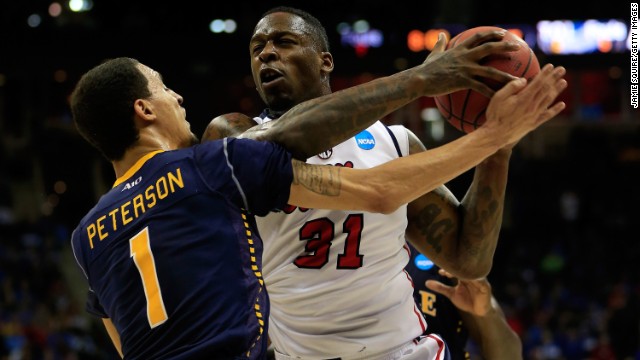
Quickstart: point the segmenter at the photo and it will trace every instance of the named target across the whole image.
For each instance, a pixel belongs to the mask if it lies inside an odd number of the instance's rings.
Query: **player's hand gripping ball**
[[[473,131],[483,124],[486,120],[485,113],[490,99],[474,90],[469,89],[435,97],[437,107],[446,120],[456,128],[466,133]],[[521,41],[521,48],[517,51],[491,55],[482,60],[480,64],[491,66],[518,77],[523,77],[530,81],[541,69],[537,58],[533,52],[523,40],[512,33],[507,31],[502,41]],[[449,41],[447,49],[454,47],[470,36],[478,32],[488,30],[504,30],[499,28],[490,26],[482,26],[469,29],[459,34]],[[485,83],[497,92],[503,85],[489,79],[484,79]]]

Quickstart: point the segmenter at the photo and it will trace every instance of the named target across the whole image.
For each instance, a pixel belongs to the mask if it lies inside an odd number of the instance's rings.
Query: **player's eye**
[[[297,43],[292,39],[286,38],[281,38],[279,41],[279,43],[284,44],[293,44]]]
[[[259,52],[264,48],[264,44],[260,43],[261,44],[255,44],[251,47],[251,51],[254,55],[255,54]]]

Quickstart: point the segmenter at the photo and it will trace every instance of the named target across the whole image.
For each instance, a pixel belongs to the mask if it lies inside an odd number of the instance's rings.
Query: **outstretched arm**
[[[522,344],[520,339],[506,321],[504,314],[497,301],[493,296],[490,283],[484,278],[476,280],[459,280],[455,286],[449,286],[435,280],[427,280],[425,285],[430,289],[444,295],[457,307],[464,322],[472,338],[481,348],[483,358],[500,360],[501,359],[509,360],[522,359]],[[439,273],[444,276],[451,278],[453,276],[440,268]]]
[[[477,162],[473,182],[461,203],[443,186],[432,193],[410,204],[408,208],[409,225],[407,231],[408,238],[414,246],[440,266],[446,268],[460,278],[471,279],[486,276],[491,268],[501,226],[509,158],[511,154],[511,149],[525,134],[515,129],[507,129],[514,125],[521,125],[520,121],[532,115],[531,111],[545,111],[545,105],[537,101],[549,96],[554,98],[567,86],[563,79],[555,85],[547,87],[543,79],[553,75],[564,76],[564,68],[554,68],[548,64],[543,67],[541,71],[526,89],[510,97],[502,98],[505,93],[501,90],[492,98],[487,109],[487,122],[472,134],[478,131],[487,131],[495,136],[502,136],[496,130],[501,127],[508,132],[513,131],[511,140],[505,141],[500,149]],[[532,102],[525,101],[521,103],[522,107],[514,105],[526,97],[525,92],[530,92]],[[555,112],[557,106],[565,106],[561,102],[548,109]],[[467,156],[474,156],[473,151],[470,147],[466,152]],[[504,90],[515,83],[511,82]],[[545,114],[540,119],[546,118]]]
[[[357,210],[366,210],[386,213],[433,190],[475,166],[500,149],[517,142],[526,134],[557,115],[565,106],[561,101],[554,104],[556,96],[566,87],[566,82],[563,78],[565,71],[563,67],[557,68],[547,64],[531,83],[527,87],[525,79],[515,80],[506,85],[492,98],[487,111],[487,120],[483,126],[473,132],[440,147],[420,153],[397,159],[369,169],[352,169],[328,166],[313,166],[294,160],[294,180],[289,201],[291,205],[314,208]]]
[[[373,124],[377,120],[406,104],[422,96],[432,96],[449,93],[460,89],[471,88],[491,97],[495,92],[477,78],[479,77],[492,79],[502,84],[514,79],[512,75],[499,71],[493,67],[480,65],[480,61],[488,55],[517,50],[520,46],[516,43],[498,41],[504,36],[504,32],[488,31],[474,35],[460,45],[445,51],[446,38],[441,34],[433,52],[428,56],[424,63],[410,69],[360,85],[301,103],[294,107],[274,122],[249,128],[242,127],[242,135],[238,135],[236,123],[228,123],[224,116],[214,119],[209,126],[214,127],[220,126],[221,131],[208,129],[203,137],[203,141],[216,139],[215,135],[224,135],[230,128],[234,129],[232,136],[236,136],[278,142],[293,153],[295,158],[304,160],[344,141]]]

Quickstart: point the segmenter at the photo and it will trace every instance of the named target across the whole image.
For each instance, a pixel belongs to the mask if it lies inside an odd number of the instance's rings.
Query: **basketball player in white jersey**
[[[343,212],[291,207],[257,220],[264,243],[263,273],[271,302],[271,313],[268,333],[275,348],[277,359],[448,359],[447,348],[437,335],[422,336],[427,326],[414,301],[411,279],[404,270],[410,256],[405,240],[405,235],[422,252],[439,265],[460,278],[480,278],[489,271],[500,228],[508,162],[511,143],[486,159],[477,166],[474,180],[462,204],[443,186],[422,198],[387,215],[358,212]],[[492,91],[473,79],[480,74],[507,82],[510,76],[478,65],[481,58],[493,52],[514,50],[510,46],[500,48],[497,42],[481,44],[477,42],[499,39],[500,34],[488,34],[469,42],[459,54],[443,50],[447,42],[442,36],[423,68],[443,77],[425,78],[428,89],[420,88],[419,93],[397,95],[394,91],[394,83],[384,80],[362,90],[358,95],[385,91],[389,96],[365,103],[353,101],[353,106],[361,106],[363,113],[322,133],[308,134],[308,144],[290,144],[289,150],[311,163],[360,168],[368,168],[411,153],[426,150],[414,134],[400,126],[388,126],[370,119],[372,114],[383,116],[418,97],[451,92],[453,88],[470,87],[492,96]],[[253,77],[260,95],[268,107],[260,116],[253,119],[237,113],[223,115],[213,119],[202,137],[204,141],[230,136],[260,137],[254,127],[249,135],[245,131],[257,123],[266,126],[294,106],[306,100],[330,94],[329,78],[333,65],[325,30],[316,18],[303,11],[289,8],[276,8],[266,13],[256,26],[250,44]],[[365,121],[372,125],[363,131]],[[336,107],[336,118],[342,115]],[[440,169],[434,166],[434,176]]]

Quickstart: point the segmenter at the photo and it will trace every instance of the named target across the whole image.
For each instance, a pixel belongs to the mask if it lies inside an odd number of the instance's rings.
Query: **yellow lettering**
[[[184,184],[181,173],[180,168],[177,168],[176,171],[177,177],[172,174],[171,172],[167,173],[168,179],[169,179],[169,183],[171,190],[172,194],[175,190],[174,184],[179,186],[180,188],[184,188]]]
[[[87,236],[88,234],[90,244],[90,248],[93,249],[93,238],[96,234],[97,232],[95,224],[90,224],[87,228]]]
[[[133,218],[129,217],[127,217],[127,213],[128,215],[130,211],[127,209],[126,209],[131,203],[131,201],[128,201],[122,205],[121,206],[121,210],[123,226],[133,221]]]
[[[162,177],[157,180],[156,185],[156,191],[159,199],[163,199],[167,196],[169,192],[168,191],[167,182],[165,177]]]
[[[106,219],[106,215],[101,216],[103,217],[98,218],[98,220],[96,221],[98,232],[99,238],[101,241],[109,235],[108,232],[104,232],[103,234],[104,225],[101,223]]]
[[[140,217],[140,213],[144,213],[145,211],[144,203],[143,202],[143,198],[141,194],[137,194],[133,199],[133,206],[135,219],[136,218]]]
[[[97,235],[100,241],[104,240],[109,234],[105,229],[105,223],[108,216],[111,220],[113,231],[118,231],[118,225],[121,218],[122,226],[128,224],[145,213],[147,209],[153,208],[159,200],[165,199],[168,195],[185,186],[182,174],[180,168],[176,168],[174,172],[167,172],[167,174],[157,179],[155,185],[151,185],[146,188],[143,194],[138,194],[130,200],[100,217],[93,223],[87,226],[87,235],[89,239],[90,249],[94,249],[94,239]]]
[[[111,218],[112,218],[113,228],[114,231],[117,231],[117,224],[115,214],[120,210],[117,208],[108,213]]]
[[[150,186],[145,190],[145,197],[148,201],[149,199],[151,201],[147,203],[147,208],[151,208],[155,206],[157,201],[156,202],[156,197],[154,191],[153,193],[154,185]]]
[[[437,312],[435,308],[436,295],[427,291],[421,290],[419,291],[421,298],[421,304],[422,302],[421,311],[425,314],[434,317],[436,317]]]
[[[140,273],[145,296],[147,301],[147,316],[151,329],[165,322],[168,318],[164,303],[156,269],[155,261],[150,244],[149,230],[147,226],[139,233],[130,239],[130,254],[134,262]]]

